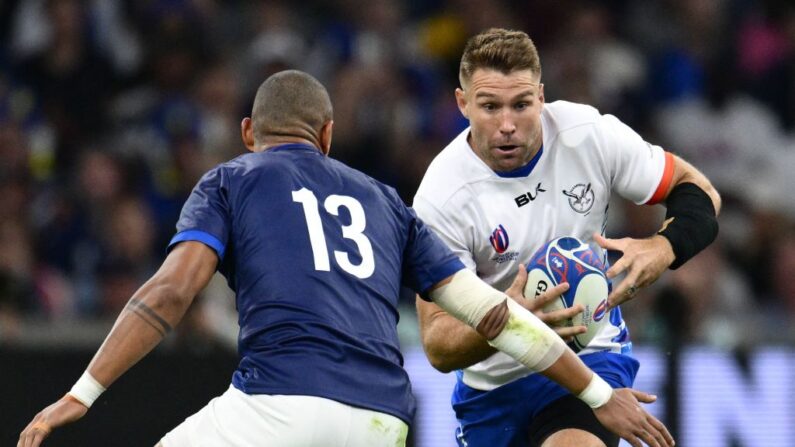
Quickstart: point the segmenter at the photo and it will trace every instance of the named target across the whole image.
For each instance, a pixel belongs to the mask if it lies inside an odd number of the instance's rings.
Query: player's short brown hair
[[[527,34],[523,32],[498,28],[492,28],[470,38],[467,42],[461,59],[459,71],[459,80],[463,88],[470,80],[472,75],[478,68],[493,69],[506,74],[519,70],[530,70],[539,77],[541,73],[541,63],[536,47]]]
[[[268,135],[311,137],[308,139],[316,139],[322,126],[333,118],[333,110],[329,95],[325,87],[316,79],[307,73],[296,70],[287,70],[271,75],[261,84],[257,92],[252,109],[252,120],[254,137],[256,141],[261,141]]]

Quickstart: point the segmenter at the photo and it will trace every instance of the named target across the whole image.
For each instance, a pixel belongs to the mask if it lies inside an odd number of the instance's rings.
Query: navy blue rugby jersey
[[[464,267],[455,255],[416,217],[391,188],[323,154],[309,145],[287,144],[261,152],[243,155],[208,172],[197,184],[183,208],[171,246],[183,241],[201,241],[218,252],[219,269],[235,292],[240,328],[238,344],[240,362],[232,380],[235,387],[248,394],[314,395],[394,415],[410,423],[416,408],[397,339],[397,303],[401,282],[419,293]]]

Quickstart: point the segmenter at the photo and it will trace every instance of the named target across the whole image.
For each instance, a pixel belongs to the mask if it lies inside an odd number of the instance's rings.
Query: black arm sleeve
[[[671,244],[676,258],[669,268],[673,269],[678,268],[713,242],[718,235],[718,225],[715,209],[711,199],[704,190],[692,183],[685,183],[675,186],[666,199],[666,222],[663,227],[658,233],[668,239]]]

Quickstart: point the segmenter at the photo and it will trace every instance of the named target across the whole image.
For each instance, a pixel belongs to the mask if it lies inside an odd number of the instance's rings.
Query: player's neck
[[[275,147],[287,144],[301,144],[314,147],[320,151],[318,143],[301,137],[287,136],[279,136],[277,137],[266,138],[259,144],[257,152],[265,151]]]

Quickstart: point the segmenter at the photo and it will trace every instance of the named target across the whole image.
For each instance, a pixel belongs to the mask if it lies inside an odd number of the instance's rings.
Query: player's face
[[[542,143],[541,114],[544,102],[543,87],[538,76],[529,70],[516,71],[506,74],[490,69],[477,69],[472,75],[468,85],[463,87],[467,90],[456,89],[456,96],[459,108],[464,116],[469,119],[471,127],[469,142],[477,155],[493,170],[499,172],[511,171],[527,164],[538,151]]]

